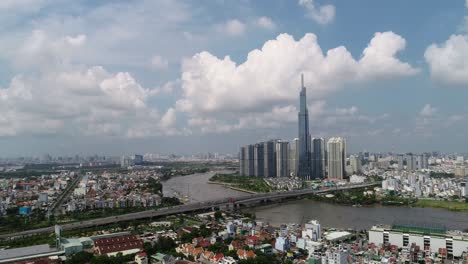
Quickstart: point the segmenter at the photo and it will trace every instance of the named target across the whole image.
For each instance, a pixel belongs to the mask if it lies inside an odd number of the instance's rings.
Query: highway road
[[[48,214],[54,213],[52,214],[56,215],[60,214],[61,207],[64,202],[68,199],[70,195],[73,191],[78,183],[79,183],[83,176],[80,174],[75,176],[75,177],[62,193],[59,196],[52,206],[50,208]]]
[[[332,191],[346,190],[373,186],[376,184],[356,184],[337,187],[333,187],[316,190],[306,189],[308,190],[283,191],[260,194],[255,194],[235,199],[227,198],[219,200],[208,201],[158,209],[156,211],[155,209],[115,216],[99,218],[79,222],[75,222],[62,225],[62,230],[70,230],[96,226],[147,218],[164,216],[182,213],[186,213],[200,210],[204,210],[228,205],[239,204],[246,204],[269,200],[290,198],[303,195],[326,193]],[[7,234],[0,235],[0,239],[6,239],[54,232],[54,226],[42,228]]]

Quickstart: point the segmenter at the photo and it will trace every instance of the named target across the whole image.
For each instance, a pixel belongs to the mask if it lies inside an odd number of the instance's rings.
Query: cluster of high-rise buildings
[[[428,159],[428,155],[424,153],[422,154],[417,154],[409,153],[405,155],[401,154],[397,155],[398,169],[398,170],[402,171],[405,169],[408,171],[416,171],[424,169],[428,169],[429,164]],[[406,163],[406,168],[405,166]]]
[[[302,84],[300,94],[300,104],[298,116],[298,137],[291,142],[277,139],[247,145],[240,148],[239,158],[240,168],[240,175],[246,176],[269,177],[296,177],[306,180],[325,178],[342,179],[346,178],[346,140],[341,137],[333,137],[328,140],[326,144],[323,138],[312,138],[309,129],[309,116],[306,95],[306,88],[302,77]]]
[[[290,161],[290,158],[295,159],[294,155],[290,155],[290,149],[289,142],[280,140],[269,140],[269,141],[243,146],[240,151],[240,174],[245,176],[268,177],[287,177],[290,175],[291,167],[294,171],[294,161]]]

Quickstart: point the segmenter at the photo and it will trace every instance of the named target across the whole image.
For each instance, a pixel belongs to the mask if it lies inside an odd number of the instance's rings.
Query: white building
[[[289,157],[289,164],[290,176],[295,177],[297,176],[298,165],[299,147],[299,140],[300,139],[296,138],[291,142],[290,146]]]
[[[365,176],[352,175],[350,178],[350,183],[361,183],[365,182],[366,178]]]
[[[404,165],[404,156],[400,154],[398,155],[397,156],[398,170],[401,171],[403,171]]]
[[[289,177],[289,142],[285,141],[277,141],[276,144],[276,169],[277,177]]]
[[[359,157],[354,155],[350,155],[349,161],[350,159],[350,164],[352,172],[353,173],[357,173],[358,175],[361,171],[361,161]]]
[[[460,257],[464,251],[468,251],[468,235],[461,233],[449,233],[444,228],[438,227],[430,227],[405,226],[399,225],[401,226],[375,226],[370,230],[368,231],[369,235],[369,242],[378,245],[386,243],[397,246],[400,248],[406,247],[414,243],[422,249],[432,252],[437,252],[441,248],[447,249],[448,254],[456,257]]]
[[[283,252],[288,251],[290,247],[290,243],[289,238],[280,236],[281,237],[276,238],[275,247],[276,250]]]
[[[460,184],[461,196],[463,197],[467,197],[468,199],[468,183],[466,182],[461,182]]]
[[[303,238],[307,238],[313,241],[316,241],[321,240],[321,227],[320,223],[316,220],[312,220],[305,224],[305,227],[303,231],[302,232],[302,236]]]
[[[225,256],[224,258],[219,261],[219,264],[237,264],[238,262],[233,258],[229,256]]]
[[[336,249],[332,249],[327,251],[322,257],[321,263],[324,264],[348,264],[348,257],[349,255],[347,251],[340,248]]]
[[[327,143],[328,159],[328,178],[340,179],[344,179],[346,175],[345,168],[346,170],[346,142],[344,138],[340,137],[334,137],[329,139]]]

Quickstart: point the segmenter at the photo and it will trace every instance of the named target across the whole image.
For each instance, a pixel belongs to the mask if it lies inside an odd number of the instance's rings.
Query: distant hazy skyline
[[[46,153],[60,155],[77,153],[119,155],[123,153],[184,153],[207,152],[235,153],[240,145],[272,138],[292,139],[297,137],[297,113],[299,104],[300,74],[304,73],[307,88],[311,137],[346,137],[350,151],[421,151],[467,152],[468,112],[468,0],[440,1],[436,0],[352,1],[311,0],[239,1],[120,0],[116,1],[62,0],[2,0],[0,7],[0,156],[39,155]]]

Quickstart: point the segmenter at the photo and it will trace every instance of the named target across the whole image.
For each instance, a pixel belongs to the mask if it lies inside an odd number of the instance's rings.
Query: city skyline
[[[0,263],[94,263],[287,264],[468,263],[468,0],[395,0],[389,1],[273,0],[0,0],[0,224]]]
[[[468,129],[467,86],[467,7],[463,0],[446,2],[398,0],[386,3],[364,0],[361,9],[349,2],[332,3],[328,0],[276,1],[271,3],[243,1],[239,3],[204,2],[196,7],[189,1],[74,1],[29,1],[17,0],[0,5],[2,24],[0,63],[0,157],[53,155],[94,154],[119,155],[123,153],[176,153],[213,152],[234,153],[241,144],[276,138],[292,139],[296,126],[296,113],[297,76],[304,72],[309,93],[310,129],[314,137],[341,136],[348,139],[350,152],[362,151],[427,152],[437,150],[444,152],[466,152],[463,140]]]

